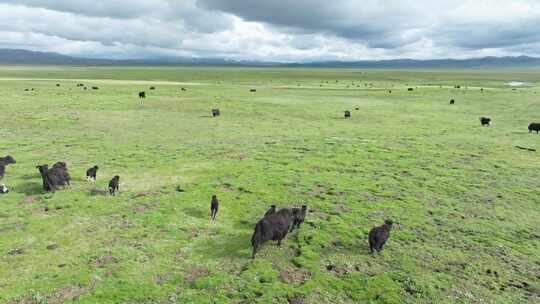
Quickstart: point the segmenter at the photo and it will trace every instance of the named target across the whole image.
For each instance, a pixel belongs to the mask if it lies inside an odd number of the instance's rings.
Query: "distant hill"
[[[7,65],[64,65],[87,66],[128,66],[132,65],[147,66],[155,65],[160,66],[230,66],[279,67],[331,68],[374,68],[397,69],[415,68],[424,69],[440,69],[497,68],[534,68],[540,67],[540,58],[524,56],[514,57],[489,57],[459,60],[455,59],[422,60],[404,59],[372,61],[328,61],[301,63],[287,63],[252,61],[240,61],[215,58],[198,58],[176,57],[153,59],[137,59],[121,60],[84,58],[62,55],[57,53],[12,49],[0,49],[0,64]]]
[[[353,68],[394,68],[398,69],[405,68],[425,68],[429,69],[446,68],[523,68],[540,67],[540,58],[523,56],[517,57],[488,57],[468,59],[448,59],[426,60],[399,59],[393,60],[369,61],[354,61],[350,62],[342,61],[317,62],[307,63],[292,64],[286,65],[292,67],[330,67]]]

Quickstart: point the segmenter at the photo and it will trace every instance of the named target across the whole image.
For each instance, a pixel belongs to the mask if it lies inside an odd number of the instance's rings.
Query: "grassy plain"
[[[18,163],[9,167],[4,181],[12,192],[0,197],[0,303],[284,303],[298,297],[306,303],[535,303],[540,300],[540,160],[539,153],[516,149],[516,145],[540,150],[540,135],[528,134],[527,123],[540,120],[540,97],[537,86],[512,90],[503,83],[514,80],[540,85],[540,71],[402,71],[368,70],[217,68],[100,68],[0,67],[0,155],[12,154]],[[250,238],[254,225],[272,202],[282,207],[307,203],[311,210],[303,227],[289,236],[281,248],[267,242],[255,260],[250,259]],[[43,193],[36,165],[67,161],[73,179],[71,188],[51,194]],[[369,256],[366,233],[389,217],[400,223],[380,256]],[[121,175],[120,197],[90,196],[91,188],[105,189],[108,181],[115,174]],[[221,203],[216,223],[209,222],[210,196],[216,193]],[[101,167],[96,184],[84,181],[85,170],[96,163]],[[482,128],[477,117],[485,115],[494,118],[492,127]],[[210,108],[219,106],[223,116],[211,119]],[[136,94],[143,89],[149,96],[142,103]],[[344,109],[352,111],[352,119],[342,119]],[[90,90],[76,87],[82,81]]]

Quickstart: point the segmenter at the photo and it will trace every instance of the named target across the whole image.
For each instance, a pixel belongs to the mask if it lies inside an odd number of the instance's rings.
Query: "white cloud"
[[[287,61],[383,59],[396,58],[460,58],[490,55],[540,55],[540,0],[441,0],[437,1],[419,0],[412,2],[397,0],[279,0],[268,1],[238,0],[133,0],[129,1],[97,0],[0,0],[0,48],[20,48],[59,52],[64,54],[91,57],[136,58],[162,56],[188,56]]]

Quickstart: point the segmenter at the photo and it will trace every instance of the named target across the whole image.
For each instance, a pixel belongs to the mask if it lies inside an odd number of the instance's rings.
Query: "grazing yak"
[[[99,90],[99,87],[95,86],[92,86],[92,90]]]
[[[212,195],[211,202],[211,220],[214,221],[215,221],[215,217],[216,218],[219,206],[219,203],[216,195]]]
[[[187,91],[187,89],[182,87],[181,90],[182,91]]]
[[[408,88],[408,91],[414,91],[414,89],[412,88]]]
[[[531,132],[536,131],[537,135],[540,131],[540,123],[530,123],[528,127],[529,133],[533,133]]]
[[[155,87],[153,86],[148,89],[152,90],[155,90]]]
[[[70,185],[70,176],[68,172],[67,166],[65,162],[58,162],[53,165],[52,169],[54,173],[61,177],[61,179],[65,184]]]
[[[289,229],[294,220],[294,216],[291,209],[285,208],[265,217],[257,222],[251,241],[253,250],[252,251],[252,258],[255,258],[256,252],[262,244],[269,240],[278,241],[278,246],[280,246],[282,241],[286,236],[289,231]]]
[[[7,166],[11,164],[15,164],[16,162],[14,158],[12,156],[8,155],[4,157],[0,157],[0,180],[2,180],[5,174],[6,165]]]
[[[264,217],[268,216],[275,213],[276,211],[276,205],[271,205],[269,209],[268,209],[264,215]]]
[[[347,111],[344,112],[344,118],[350,118],[351,116],[351,112],[347,110]]]
[[[119,181],[120,177],[117,175],[110,180],[108,186],[110,195],[115,196],[119,191]]]
[[[307,205],[302,205],[301,208],[292,208],[293,216],[293,222],[291,226],[290,233],[291,231],[292,233],[295,228],[299,229],[301,224],[304,222],[307,211]]]
[[[387,218],[382,226],[374,227],[369,233],[368,242],[369,240],[370,252],[373,254],[375,251],[380,252],[383,248],[384,245],[388,239],[390,235],[390,230],[392,229],[393,221]]]
[[[453,99],[451,99],[450,102],[451,105],[455,104],[455,100]]]
[[[99,168],[96,164],[95,166],[94,166],[90,168],[86,171],[86,176],[87,180],[91,180],[96,181],[96,178],[97,172]]]
[[[139,93],[139,98],[146,98],[146,92],[144,91],[140,92]]]
[[[220,110],[217,108],[213,109],[212,110],[212,115],[213,117],[217,117],[220,116]]]
[[[250,89],[250,92],[256,92],[258,90],[254,89]]]
[[[492,122],[491,118],[487,117],[480,117],[480,121],[482,126],[483,126],[489,127],[491,124],[491,120]]]
[[[66,164],[63,162],[59,162],[55,164],[49,169],[48,165],[42,165],[36,166],[42,176],[43,186],[44,191],[54,191],[59,189],[59,188],[70,184],[70,178]]]
[[[39,170],[39,171],[41,175],[43,184],[43,190],[48,192],[49,191],[54,191],[57,189],[55,188],[53,180],[56,180],[56,178],[52,178],[49,174],[48,165],[46,164],[44,165],[39,165],[35,167]]]

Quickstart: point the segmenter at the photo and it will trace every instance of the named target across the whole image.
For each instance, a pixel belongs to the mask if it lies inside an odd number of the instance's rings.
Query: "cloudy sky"
[[[540,0],[274,0],[0,0],[0,48],[16,48],[56,52],[69,55],[102,58],[149,58],[167,56],[186,56],[277,61],[349,60],[408,58],[423,59],[518,55],[540,56]]]

